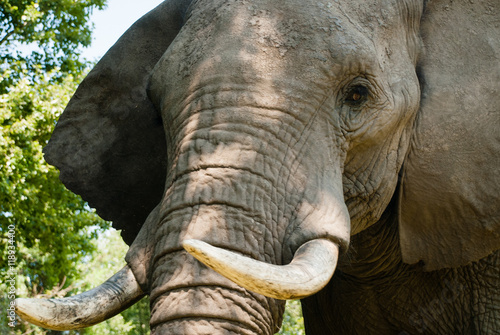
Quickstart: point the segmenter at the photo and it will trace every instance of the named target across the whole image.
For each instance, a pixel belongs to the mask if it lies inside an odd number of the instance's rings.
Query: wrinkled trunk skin
[[[216,112],[200,106],[192,121],[183,121],[184,127],[180,127],[177,144],[176,161],[172,166],[164,199],[155,218],[144,231],[150,232],[143,239],[149,251],[147,256],[151,263],[146,270],[146,286],[150,291],[152,315],[151,326],[153,334],[274,334],[280,326],[284,303],[249,292],[202,265],[182,249],[181,242],[186,239],[195,238],[226,249],[236,251],[255,259],[274,264],[281,264],[289,259],[282,251],[288,227],[293,225],[294,208],[299,207],[299,200],[304,192],[301,180],[291,175],[297,157],[271,143],[265,144],[273,127],[266,129],[250,121],[238,122],[254,107],[222,108]],[[132,264],[143,258],[128,256]],[[229,121],[215,123],[215,119]],[[260,134],[261,138],[255,138],[253,134]]]
[[[163,334],[171,333],[182,334],[274,334],[279,327],[283,310],[283,303],[247,291],[202,265],[182,249],[180,244],[184,239],[195,238],[270,263],[281,263],[281,246],[271,242],[284,240],[278,234],[279,210],[272,195],[276,194],[275,181],[263,178],[264,161],[277,156],[258,152],[251,144],[259,142],[239,135],[235,124],[211,124],[208,129],[221,128],[214,135],[212,130],[204,131],[199,125],[192,133],[183,128],[184,137],[178,146],[180,152],[176,153],[178,160],[171,174],[172,185],[168,188],[161,210],[161,217],[156,236],[154,268],[150,274],[152,310],[151,326],[154,333]],[[222,111],[218,113],[207,112],[198,115],[199,123],[205,122],[227,112]]]
[[[162,114],[167,140],[169,162],[165,192],[162,201],[149,217],[128,253],[126,258],[141,286],[151,297],[151,334],[275,334],[281,325],[284,302],[249,292],[202,265],[182,249],[181,241],[194,238],[272,264],[287,264],[299,246],[314,238],[328,238],[345,248],[349,239],[349,221],[342,194],[342,164],[344,155],[339,143],[339,129],[333,127],[328,113],[318,113],[318,107],[331,108],[328,104],[322,105],[324,95],[315,93],[315,86],[304,86],[300,81],[306,75],[309,82],[320,82],[314,78],[317,74],[304,69],[304,73],[287,79],[286,72],[296,60],[288,57],[283,64],[276,62],[284,52],[283,47],[266,50],[255,49],[256,43],[266,34],[275,34],[274,30],[257,24],[253,33],[238,27],[240,22],[248,22],[254,10],[237,1],[225,6],[214,1],[198,3],[188,15],[188,22],[156,66],[150,87],[150,97]],[[232,37],[228,39],[226,34],[228,27],[232,27]]]
[[[272,264],[282,264],[288,262],[296,247],[292,241],[288,252],[284,247],[300,221],[296,209],[308,198],[306,178],[300,167],[301,159],[293,149],[276,144],[287,140],[291,135],[272,124],[266,115],[270,112],[247,106],[214,109],[201,103],[189,117],[183,119],[173,142],[177,144],[172,156],[177,158],[171,167],[164,199],[153,219],[147,222],[141,240],[146,244],[148,264],[145,270],[145,285],[150,292],[152,313],[151,324],[153,334],[273,334],[279,330],[284,303],[249,292],[202,265],[182,249],[181,242],[186,239],[200,239],[213,245],[238,252],[255,259]],[[132,256],[140,242],[135,242],[127,258],[135,269],[142,265],[133,265],[145,258]],[[305,229],[296,244],[298,245],[311,238]],[[247,119],[249,113],[261,115],[256,121]],[[212,101],[213,97],[205,95],[202,100]],[[265,142],[271,136],[275,142]],[[281,112],[271,112],[276,117]]]
[[[255,204],[256,199],[265,199],[262,189],[264,185],[244,179],[251,176],[234,177],[239,171],[212,168],[188,174],[172,187],[172,195],[183,195],[175,205],[170,202],[176,202],[167,197],[168,208],[176,208],[169,211],[162,217],[155,246],[154,269],[150,272],[152,317],[151,322],[153,333],[164,334],[274,334],[279,327],[280,317],[283,311],[283,303],[247,291],[199,263],[179,246],[182,240],[190,238],[202,239],[214,245],[237,251],[257,259],[273,263],[278,260],[276,246],[265,241],[273,241],[273,227],[269,224],[274,219],[268,218],[265,222],[261,216],[270,207],[262,203]],[[225,181],[234,182],[234,190],[220,184]],[[199,191],[190,195],[189,188],[195,188]],[[254,207],[241,207],[240,201]],[[258,240],[255,236],[263,237]]]

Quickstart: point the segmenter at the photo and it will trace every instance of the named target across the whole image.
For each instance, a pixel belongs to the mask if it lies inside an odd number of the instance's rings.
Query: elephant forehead
[[[250,1],[236,1],[218,0],[220,1],[198,2],[192,9],[189,15],[187,28],[192,28],[195,36],[210,38],[205,41],[217,41],[218,46],[235,46],[245,41],[252,41],[246,44],[248,48],[236,48],[254,54],[258,52],[270,53],[277,52],[281,57],[298,48],[302,53],[323,48],[328,49],[333,45],[343,44],[352,46],[348,48],[344,48],[349,55],[359,54],[359,48],[368,45],[366,39],[372,39],[378,26],[388,24],[389,17],[394,19],[395,15],[389,15],[389,11],[382,11],[376,1],[358,1],[364,4],[355,4],[348,2],[337,1],[325,2],[292,0],[288,1],[270,1],[264,0]],[[365,3],[372,2],[371,6]]]
[[[265,83],[266,87],[279,85],[280,78],[285,86],[288,79],[300,78],[305,92],[323,85],[322,89],[331,91],[331,85],[335,83],[333,79],[342,80],[346,72],[376,72],[380,63],[374,41],[375,29],[383,19],[381,10],[372,11],[381,17],[360,19],[367,11],[361,13],[345,8],[346,4],[334,2],[282,1],[273,2],[260,0],[254,1],[220,1],[198,1],[193,6],[179,35],[158,63],[152,79],[152,96],[165,100],[170,92],[179,91],[167,85],[178,85],[183,82],[194,87],[203,86],[204,78],[212,76],[216,73],[223,74],[232,80],[237,79],[242,83]]]

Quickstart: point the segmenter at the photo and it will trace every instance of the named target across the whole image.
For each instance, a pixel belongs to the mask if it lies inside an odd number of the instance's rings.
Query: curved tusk
[[[16,313],[23,319],[29,322],[42,327],[55,330],[72,330],[91,326],[103,321],[117,314],[131,306],[138,301],[145,295],[128,265],[127,265],[101,285],[89,291],[71,297],[59,299],[34,299],[20,298],[16,299]]]
[[[214,270],[243,287],[249,290],[272,298],[285,300],[290,299],[301,299],[316,293],[328,283],[335,270],[339,253],[338,245],[326,239],[316,239],[303,244],[297,251],[290,264],[282,266],[269,264],[259,261],[219,248],[198,240],[187,240],[183,242],[183,247],[196,258]]]

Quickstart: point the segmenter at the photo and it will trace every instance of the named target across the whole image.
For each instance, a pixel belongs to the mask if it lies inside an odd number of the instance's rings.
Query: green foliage
[[[0,93],[4,93],[22,78],[28,76],[35,82],[38,78],[39,70],[46,73],[58,69],[57,73],[52,76],[52,80],[59,81],[67,74],[79,75],[87,64],[79,58],[80,52],[79,47],[90,46],[91,40],[92,24],[88,21],[94,9],[103,9],[107,0],[0,0]]]
[[[282,326],[278,335],[305,335],[304,324],[302,313],[301,305],[299,300],[293,300],[291,301],[287,301],[283,322]]]

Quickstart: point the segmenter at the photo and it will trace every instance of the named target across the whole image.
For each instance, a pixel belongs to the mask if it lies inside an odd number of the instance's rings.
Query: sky
[[[94,24],[93,41],[90,47],[83,49],[83,56],[89,60],[99,60],[106,52],[131,25],[141,17],[161,3],[164,0],[108,0],[108,5],[106,9],[101,11],[95,10],[92,16],[91,20]]]

